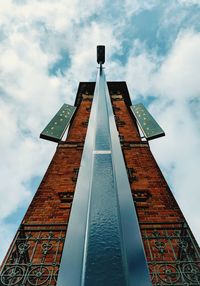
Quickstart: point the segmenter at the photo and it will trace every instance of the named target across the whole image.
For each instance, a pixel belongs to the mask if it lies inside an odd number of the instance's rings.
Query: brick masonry
[[[36,222],[41,223],[64,223],[68,222],[73,196],[75,189],[78,172],[80,164],[84,141],[86,134],[92,100],[92,94],[85,94],[81,93],[82,100],[80,105],[78,106],[69,130],[68,135],[65,141],[59,143],[57,149],[40,185],[32,201],[24,218],[23,223],[27,224]],[[66,198],[70,196],[71,192],[71,200]]]
[[[108,85],[111,98],[120,140],[131,188],[132,195],[142,232],[142,224],[150,224],[152,226],[166,225],[172,228],[178,223],[182,224],[185,220],[182,213],[175,200],[173,195],[166,182],[151,152],[147,141],[142,140],[134,117],[129,107],[131,103],[126,86],[125,82],[110,82]],[[32,201],[22,222],[23,229],[30,225],[67,225],[69,219],[82,153],[89,118],[93,95],[94,87],[94,83],[80,83],[76,99],[77,110],[72,120],[70,128],[66,139],[58,144],[57,149],[37,191]],[[162,250],[162,244],[167,244],[162,240],[159,247],[153,248],[158,250],[155,256],[157,260],[160,255],[165,255],[165,260],[169,261],[174,259],[169,246]],[[57,252],[55,248],[46,254],[45,259],[46,263],[51,262],[56,253],[57,264],[61,258],[62,248],[62,243],[57,248]],[[31,263],[41,263],[41,254],[44,258],[44,252],[37,250]],[[148,261],[152,261],[151,249],[144,238],[144,244]],[[6,257],[5,261],[11,261],[9,265],[12,265],[13,256],[16,251],[16,246],[11,246],[11,252]],[[56,262],[52,271],[52,278],[56,275],[53,271],[57,271],[58,267]],[[178,252],[177,242],[173,242],[175,248]],[[55,281],[52,280],[48,285],[55,285]],[[35,239],[31,249],[33,251],[36,239]],[[151,240],[151,244],[155,244],[157,240]]]

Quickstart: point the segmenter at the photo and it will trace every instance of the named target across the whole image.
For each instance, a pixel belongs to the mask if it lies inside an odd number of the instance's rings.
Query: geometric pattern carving
[[[89,94],[85,92],[85,94],[82,94],[82,100],[85,101],[92,101],[93,99],[93,95],[89,95]]]
[[[88,119],[84,121],[80,124],[84,127],[87,127],[88,125],[89,120]]]
[[[131,183],[138,180],[136,176],[134,174],[136,173],[134,169],[132,168],[127,168],[127,172],[129,180],[130,184]]]
[[[117,105],[113,105],[113,110],[114,112],[119,111],[121,110],[120,107],[115,106]]]
[[[86,111],[90,112],[91,111],[91,107],[86,107]]]
[[[67,224],[37,224],[27,225],[23,224],[19,229],[10,249],[9,254],[6,260],[3,264],[0,274],[0,285],[9,286],[25,286],[44,285],[55,286],[57,278],[60,260],[61,258]]]
[[[61,203],[66,203],[71,204],[73,200],[73,197],[74,193],[72,192],[60,192],[58,193]]]
[[[124,126],[125,124],[125,122],[120,120],[121,119],[117,116],[115,116],[115,119],[117,126]]]
[[[176,222],[168,223],[158,222],[156,223],[141,223],[140,225],[143,239],[148,262],[153,285],[168,286],[166,285],[189,286],[193,286],[200,285],[200,250],[189,228],[186,223],[174,223]]]
[[[119,101],[123,100],[123,99],[122,95],[112,95],[112,97],[111,95],[112,101]],[[120,92],[118,93],[120,94]]]
[[[74,174],[72,178],[72,181],[75,182],[77,181],[79,170],[79,168],[74,168],[73,171]]]
[[[124,142],[124,136],[119,134],[119,139],[121,144],[125,143]]]
[[[137,189],[133,191],[133,198],[135,202],[145,202],[152,196],[151,194],[148,190],[144,189],[140,189],[140,190]]]

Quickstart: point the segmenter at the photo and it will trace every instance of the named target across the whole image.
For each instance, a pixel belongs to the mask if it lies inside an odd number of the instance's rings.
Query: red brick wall
[[[141,140],[135,119],[129,108],[130,101],[124,84],[118,83],[112,83],[109,87],[118,130],[120,137],[122,149],[126,165],[128,169],[130,184],[133,198],[142,232],[144,235],[143,223],[149,224],[152,228],[165,225],[172,228],[177,223],[182,223],[184,218],[162,174],[150,150],[148,142]],[[66,224],[69,218],[73,196],[75,188],[77,175],[80,164],[90,111],[94,86],[90,83],[89,92],[85,90],[89,87],[84,83],[84,91],[79,87],[77,102],[79,103],[68,133],[67,139],[59,143],[57,149],[42,181],[27,211],[22,223],[22,227],[28,231],[28,225],[36,224],[40,225],[44,224]],[[151,230],[145,230],[145,234],[143,237],[147,258],[149,262],[156,260],[169,261],[174,259],[174,254],[179,253],[179,241],[175,239],[168,244],[168,238],[160,240],[156,238],[147,243],[146,237]],[[58,240],[52,240],[51,249],[45,257],[45,262],[53,262],[53,257],[57,254],[56,264],[48,269],[53,273],[51,277],[55,277],[62,251],[63,243],[59,244]],[[38,246],[36,246],[38,231],[37,231],[33,240],[29,242],[30,246],[27,255],[33,253],[35,247],[35,256],[31,261],[34,265],[41,264],[41,257],[45,255],[41,251],[42,243],[42,239],[38,242]],[[7,261],[12,261],[17,251],[17,245],[11,247],[11,251]],[[60,236],[59,231],[55,230],[54,235]],[[66,225],[61,237],[65,237]],[[46,229],[42,233],[46,238]],[[167,245],[163,251],[162,250],[162,245]],[[55,285],[55,280],[52,281],[50,285]],[[19,233],[24,239],[23,231]],[[165,233],[161,230],[160,235]],[[173,232],[169,232],[171,236]],[[152,256],[152,249],[154,253]]]
[[[182,214],[160,170],[149,148],[148,144],[138,145],[132,143],[132,147],[128,148],[123,148],[125,160],[126,160],[127,167],[134,169],[134,173],[135,179],[131,184],[131,188],[136,202],[136,206],[139,218],[139,221],[146,222],[160,222],[158,221],[167,222],[172,222],[176,221],[183,220]]]
[[[162,223],[176,222],[183,221],[183,216],[163,176],[150,150],[148,142],[141,140],[136,122],[125,100],[125,95],[121,92],[116,93],[111,91],[112,95],[112,102],[119,134],[122,139],[121,143],[126,165],[131,171],[130,184],[132,193],[138,216],[139,222]],[[59,144],[57,150],[36,194],[24,218],[23,223],[64,223],[68,221],[71,208],[71,204],[62,201],[62,196],[67,192],[74,193],[76,181],[74,169],[79,168],[85,136],[87,129],[87,122],[89,118],[92,97],[91,94],[82,94],[83,99],[78,107],[69,131],[66,141]]]
[[[151,152],[148,142],[141,140],[135,119],[132,114],[129,107],[126,103],[126,96],[123,92],[117,94],[111,91],[112,97],[112,103],[114,107],[114,112],[117,119],[116,122],[120,137],[123,136],[121,144],[126,166],[128,170],[129,178],[133,200],[136,208],[147,259],[152,279],[153,285],[162,285],[163,281],[171,281],[172,284],[178,281],[178,271],[174,266],[177,260],[180,261],[184,259],[180,245],[180,241],[185,239],[181,237],[186,235],[186,230],[182,228],[185,223],[185,220],[181,211],[175,200],[173,195],[166,182]],[[175,272],[173,278],[164,271]],[[184,280],[180,281],[181,284]]]
[[[112,101],[118,129],[119,133],[123,138],[122,148],[127,168],[132,168],[133,181],[131,183],[131,187],[136,205],[139,218],[140,221],[175,221],[183,219],[182,215],[172,194],[150,150],[148,143],[141,140],[135,120],[129,108],[124,100],[123,93],[112,94]],[[83,99],[78,107],[69,131],[66,141],[59,144],[55,154],[37,191],[30,205],[22,223],[43,223],[47,222],[51,223],[62,222],[66,222],[69,216],[70,208],[68,203],[61,201],[66,192],[74,192],[76,181],[76,177],[74,169],[79,168],[85,136],[87,129],[87,122],[89,118],[92,97],[91,94],[82,94]]]
[[[112,93],[112,103],[114,107],[114,111],[117,121],[116,121],[119,134],[123,136],[122,148],[126,165],[127,168],[132,169],[132,179],[130,183],[133,196],[136,205],[139,221],[146,222],[154,222],[165,221],[169,222],[183,220],[183,216],[161,172],[150,150],[148,142],[142,141],[134,118],[130,110],[125,101],[125,94],[117,92],[118,94]]]
[[[19,286],[25,278],[25,285],[42,285],[56,285],[56,281],[65,237],[74,193],[78,174],[87,127],[87,121],[89,117],[91,102],[91,94],[79,94],[81,102],[78,106],[66,139],[58,144],[56,151],[36,193],[27,211],[20,227],[6,257],[2,265],[2,278],[5,284],[12,283]],[[16,276],[13,274],[15,270]],[[39,273],[43,273],[41,277]],[[10,279],[8,282],[6,279]]]
[[[83,146],[87,129],[87,121],[89,118],[89,110],[91,106],[90,95],[83,95],[84,99],[78,107],[72,123],[66,140],[58,145],[57,149],[40,185],[26,213],[23,223],[64,223],[68,221],[71,205],[72,204],[67,203],[64,197],[66,193],[74,193],[76,182],[76,178],[75,169],[79,168],[80,164]]]

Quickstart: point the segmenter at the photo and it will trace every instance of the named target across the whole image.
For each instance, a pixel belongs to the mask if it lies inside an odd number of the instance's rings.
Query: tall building
[[[42,138],[58,142],[56,151],[37,191],[30,205],[2,264],[1,271],[0,285],[16,285],[20,286],[35,285],[52,285],[65,286],[93,285],[97,286],[104,285],[135,285],[139,286],[154,285],[200,285],[200,255],[199,248],[184,217],[151,152],[148,141],[165,134],[141,103],[133,106],[125,82],[106,82],[103,66],[104,60],[104,48],[100,45],[97,58],[99,65],[96,82],[80,82],[74,106],[64,104],[63,106],[41,134]],[[68,126],[68,132],[65,140],[61,139]],[[144,136],[140,135],[142,129]]]

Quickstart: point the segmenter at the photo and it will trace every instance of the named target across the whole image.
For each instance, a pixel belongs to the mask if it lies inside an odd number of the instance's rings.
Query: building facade
[[[148,141],[141,138],[136,119],[130,107],[132,105],[125,82],[108,82],[108,89],[125,164],[131,192],[131,204],[135,207],[139,225],[152,285],[200,285],[200,257],[199,248],[176,201],[151,152]],[[80,82],[75,101],[76,110],[71,121],[66,139],[59,142],[56,151],[36,193],[25,215],[1,267],[1,285],[57,285],[59,268],[61,261],[65,239],[68,235],[68,224],[79,172],[84,145],[94,96],[95,82]],[[110,282],[104,285],[129,285],[125,282],[120,284]],[[134,285],[151,285],[147,283],[141,284],[136,281]],[[99,282],[92,285],[103,285]],[[66,285],[73,286],[66,281]],[[88,281],[85,285],[91,285]],[[62,285],[60,281],[58,285]]]

